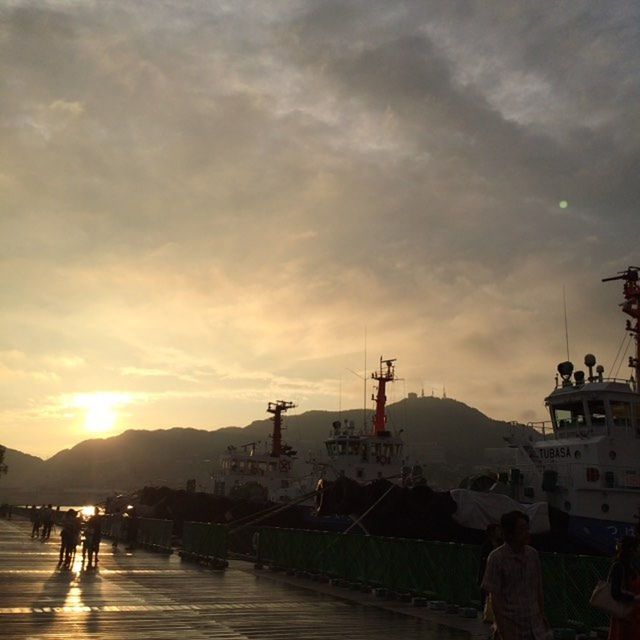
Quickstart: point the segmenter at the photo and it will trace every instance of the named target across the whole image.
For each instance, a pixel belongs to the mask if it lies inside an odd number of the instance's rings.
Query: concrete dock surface
[[[424,612],[405,610],[399,605],[378,606],[364,596],[342,597],[329,586],[317,587],[284,577],[259,574],[249,563],[234,562],[224,571],[216,571],[181,561],[177,555],[165,556],[139,550],[131,552],[120,549],[113,551],[109,540],[102,540],[98,569],[82,568],[80,547],[71,569],[58,568],[59,533],[55,531],[50,541],[42,542],[30,538],[31,524],[24,520],[0,520],[0,638],[33,640],[56,639],[164,639],[181,640],[198,639],[333,640],[337,638],[371,640],[406,639],[451,640],[478,637],[473,631],[443,625]]]

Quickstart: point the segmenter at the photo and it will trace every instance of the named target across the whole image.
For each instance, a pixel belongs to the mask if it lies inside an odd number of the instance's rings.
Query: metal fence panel
[[[191,522],[184,522],[183,531],[183,550],[188,554],[193,554],[207,557],[226,558],[227,554],[227,539],[228,535],[227,528],[223,525],[207,523]]]
[[[357,535],[343,535],[334,533],[271,528],[262,528],[259,538],[259,557],[262,562],[290,569],[297,569],[389,589],[402,593],[428,594],[450,603],[467,607],[481,598],[477,581],[480,557],[479,547],[463,544]],[[553,626],[565,626],[577,623],[591,629],[608,624],[607,617],[589,605],[590,595],[597,581],[606,577],[611,561],[605,558],[564,554],[541,553],[546,613]]]
[[[137,538],[137,542],[142,545],[153,547],[158,547],[164,549],[171,549],[171,544],[173,528],[173,521],[160,519],[146,518],[140,518],[138,522]]]

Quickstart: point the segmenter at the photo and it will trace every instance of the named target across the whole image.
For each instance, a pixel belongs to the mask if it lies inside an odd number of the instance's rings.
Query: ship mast
[[[385,411],[386,401],[386,386],[387,382],[392,382],[395,378],[395,364],[396,359],[383,360],[381,356],[380,361],[380,370],[373,373],[371,377],[378,382],[377,394],[371,398],[376,401],[376,410],[374,420],[374,435],[379,436],[386,431],[386,422],[387,420]],[[383,365],[386,367],[384,370]]]
[[[267,412],[275,415],[272,419],[274,423],[272,437],[272,449],[270,455],[273,457],[279,457],[282,453],[282,413],[286,412],[289,409],[296,407],[295,403],[281,400],[274,402],[269,402]]]
[[[629,266],[626,271],[618,272],[617,276],[605,278],[601,281],[606,282],[616,280],[624,280],[623,290],[625,302],[621,304],[622,310],[634,320],[626,320],[626,330],[633,336],[635,343],[635,356],[629,356],[629,367],[633,369],[635,373],[635,379],[634,383],[636,392],[640,392],[640,288],[639,277],[640,267],[635,267]]]

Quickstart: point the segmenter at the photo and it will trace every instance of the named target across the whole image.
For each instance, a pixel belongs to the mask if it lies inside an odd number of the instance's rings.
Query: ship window
[[[554,411],[556,423],[558,429],[568,428],[580,426],[586,424],[586,420],[584,412],[584,407],[582,402],[574,402],[576,403],[566,404],[560,407],[555,407]]]
[[[589,410],[591,417],[591,424],[594,426],[606,426],[606,410],[604,401],[600,400],[592,400],[588,402]]]
[[[640,488],[640,473],[634,470],[627,470],[624,477],[624,481],[623,486],[630,488]]]
[[[613,423],[616,426],[631,427],[631,407],[629,403],[617,401],[611,401],[611,407]]]

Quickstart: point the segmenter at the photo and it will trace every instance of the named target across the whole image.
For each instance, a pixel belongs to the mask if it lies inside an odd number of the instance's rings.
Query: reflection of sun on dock
[[[323,593],[258,574],[245,563],[235,563],[223,573],[182,562],[176,555],[168,557],[137,550],[132,554],[112,553],[109,544],[102,543],[99,570],[93,571],[82,570],[81,552],[77,554],[70,570],[56,569],[58,539],[44,544],[29,538],[30,524],[24,520],[15,519],[11,521],[0,520],[0,637],[14,640],[32,638],[44,639],[65,638],[83,640],[87,638],[140,640],[144,638],[198,639],[202,638],[294,640],[365,637],[374,640],[405,637],[430,639],[471,637],[467,634],[452,632],[421,619],[344,601]]]

